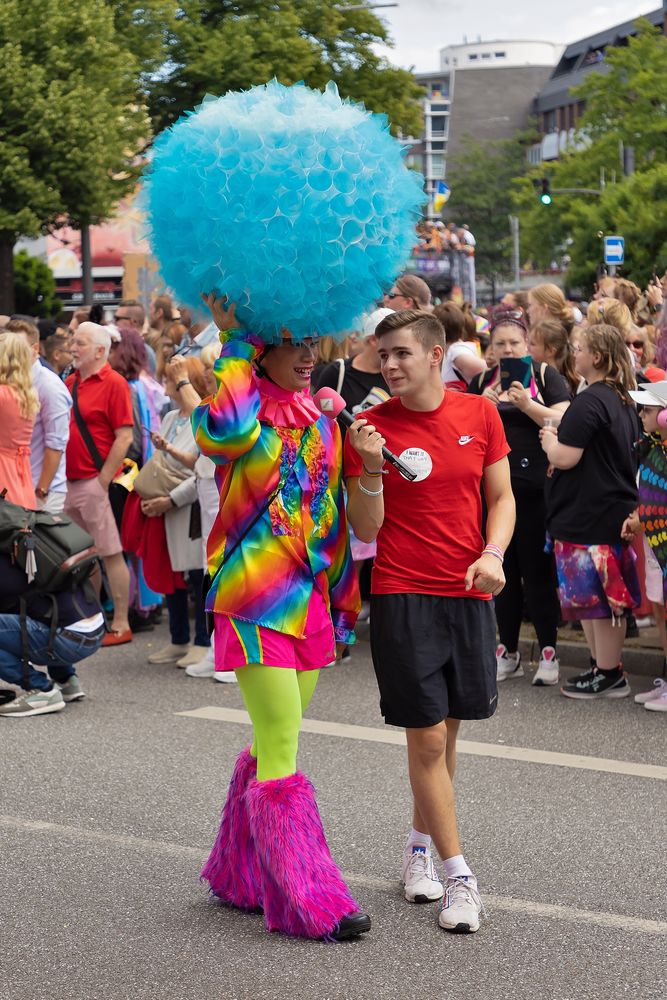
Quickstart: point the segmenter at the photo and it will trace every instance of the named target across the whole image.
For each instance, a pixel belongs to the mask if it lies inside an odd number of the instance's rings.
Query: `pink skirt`
[[[333,625],[321,592],[314,587],[308,607],[304,638],[300,638],[220,613],[214,614],[215,640],[215,671],[232,671],[253,664],[300,670],[320,669],[336,659],[336,651]]]

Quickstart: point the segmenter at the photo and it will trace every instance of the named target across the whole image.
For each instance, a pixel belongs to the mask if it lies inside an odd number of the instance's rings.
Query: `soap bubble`
[[[358,316],[389,287],[409,256],[414,242],[414,227],[424,200],[422,177],[404,166],[402,145],[389,134],[386,116],[369,114],[361,105],[342,100],[332,83],[321,93],[299,84],[288,88],[274,81],[245,92],[231,92],[220,98],[206,97],[200,106],[157,137],[143,188],[151,242],[163,278],[183,304],[199,309],[201,293],[225,294],[237,304],[238,319],[268,343],[278,341],[287,326],[295,339],[330,334],[343,338]]]

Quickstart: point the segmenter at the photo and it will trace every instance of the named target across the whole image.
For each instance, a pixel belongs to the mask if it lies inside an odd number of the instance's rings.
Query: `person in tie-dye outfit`
[[[355,642],[353,630],[360,605],[347,528],[341,473],[341,438],[337,423],[320,414],[308,392],[315,354],[312,342],[292,343],[287,332],[282,344],[268,346],[238,326],[233,307],[210,295],[206,299],[220,332],[223,351],[213,367],[218,391],[194,410],[191,420],[199,450],[214,461],[221,506],[207,546],[211,583],[206,609],[214,615],[216,670],[234,670],[253,725],[254,739],[237,760],[223,812],[219,835],[201,874],[217,897],[244,910],[263,910],[268,929],[303,937],[341,940],[369,930],[370,920],[352,897],[330,855],[310,781],[295,768],[301,717],[313,694],[320,669],[336,659],[336,646]]]

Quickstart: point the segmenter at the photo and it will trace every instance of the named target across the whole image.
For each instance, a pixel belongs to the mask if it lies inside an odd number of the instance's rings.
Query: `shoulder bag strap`
[[[73,413],[76,424],[87,448],[96,467],[99,473],[103,467],[104,462],[89,430],[84,421],[78,405],[78,384],[75,378],[72,388]]]
[[[339,371],[336,391],[340,395],[343,384],[345,375],[345,360],[341,357],[337,362],[339,369]]]

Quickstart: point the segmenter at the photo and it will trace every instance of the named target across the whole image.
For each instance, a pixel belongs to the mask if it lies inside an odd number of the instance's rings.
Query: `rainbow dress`
[[[200,451],[214,462],[221,505],[207,544],[208,568],[212,583],[206,599],[206,610],[304,639],[309,607],[315,587],[323,595],[338,643],[354,643],[354,628],[360,604],[356,575],[351,556],[342,483],[342,443],[337,423],[320,414],[307,392],[289,392],[256,375],[252,362],[264,346],[239,330],[221,336],[224,347],[213,369],[218,387],[215,395],[195,409],[192,415],[193,432]],[[278,485],[280,491],[264,514],[253,524],[257,515]]]

